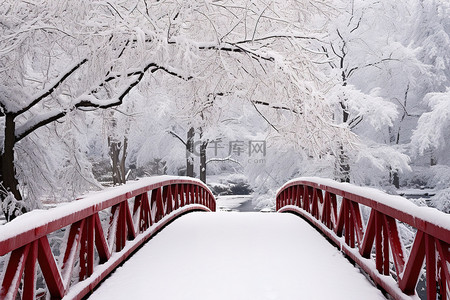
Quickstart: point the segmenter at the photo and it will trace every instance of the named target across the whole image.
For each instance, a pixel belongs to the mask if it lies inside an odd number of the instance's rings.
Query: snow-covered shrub
[[[431,198],[431,205],[439,210],[444,212],[446,213],[450,213],[450,187],[446,189],[440,190],[436,195]]]

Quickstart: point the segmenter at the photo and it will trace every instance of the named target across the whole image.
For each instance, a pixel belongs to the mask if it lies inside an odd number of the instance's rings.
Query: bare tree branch
[[[288,39],[298,39],[313,40],[320,41],[319,39],[315,37],[311,37],[303,35],[297,34],[285,34],[273,33],[275,34],[267,35],[262,37],[256,38],[251,39],[253,40],[248,39],[244,39],[244,40],[232,43],[230,44],[242,44],[254,42],[258,42],[267,40],[283,38]]]
[[[262,118],[277,132],[279,132],[279,130],[264,116],[257,107],[255,103],[253,102],[255,101],[251,101],[251,102],[255,109]]]
[[[279,110],[284,110],[292,112],[296,114],[302,114],[302,113],[290,108],[285,106],[281,106],[271,105],[270,103],[262,101],[254,100],[251,101],[255,104],[271,107],[269,108],[271,108]]]
[[[261,59],[269,61],[275,61],[274,57],[260,53],[257,52],[243,47],[236,43],[231,43],[225,42],[227,43],[209,43],[205,45],[204,43],[201,44],[197,46],[199,50],[216,50],[228,52],[245,53],[247,53],[253,57],[257,59]],[[174,41],[170,41],[167,43],[172,44],[176,44],[176,42]]]
[[[168,133],[172,135],[174,137],[181,141],[186,147],[187,145],[186,143],[179,135],[172,131],[168,131]]]
[[[324,47],[326,46],[323,46],[321,47],[325,55],[328,59],[328,60],[327,64],[328,63],[332,69],[335,69],[336,67],[336,65],[335,65],[330,57],[330,55],[328,51],[329,50]]]
[[[108,1],[109,2],[106,2],[108,5],[110,7],[116,12],[119,17],[123,20],[123,18],[116,8]]]
[[[344,57],[338,54],[333,44],[331,43],[330,45],[333,52],[336,56],[342,60]]]
[[[259,16],[258,17],[258,18],[255,25],[252,37],[252,41],[255,41],[255,37],[257,29],[259,23],[261,18],[269,6],[270,5],[266,5],[266,6]]]
[[[358,116],[351,120],[348,124],[349,128],[352,129],[356,127],[356,126],[362,122],[364,117],[361,115]]]
[[[353,29],[350,30],[350,33],[352,33],[359,28],[362,18],[362,15],[361,15],[356,25]],[[353,16],[352,17],[353,19]]]
[[[391,98],[393,99],[401,106],[404,112],[404,116],[405,115],[409,117],[416,117],[418,118],[422,115],[418,114],[410,114],[407,110],[404,104],[400,102],[400,100],[396,98]]]

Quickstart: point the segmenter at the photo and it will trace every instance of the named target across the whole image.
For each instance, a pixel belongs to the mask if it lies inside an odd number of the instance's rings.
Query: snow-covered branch
[[[18,142],[28,135],[36,130],[41,127],[49,124],[61,118],[67,114],[67,111],[54,110],[54,111],[49,112],[37,115],[32,118],[28,119],[25,123],[17,127],[15,132],[16,138],[16,142]]]
[[[438,149],[448,145],[449,138],[450,118],[449,114],[450,110],[450,87],[445,93],[431,93],[426,96],[425,99],[427,101],[431,111],[422,114],[418,121],[417,129],[413,133],[411,141],[412,147],[415,152],[421,155],[428,149]]]
[[[278,128],[276,128],[268,118],[258,109],[254,101],[251,101],[252,104],[255,109],[258,113],[267,123],[268,124],[277,132],[279,132]]]
[[[295,40],[296,39],[309,40],[322,41],[318,38],[313,36],[309,36],[299,33],[274,32],[271,33],[260,37],[255,37],[252,39],[246,39],[232,43],[237,45],[240,44],[246,44],[256,42],[260,42],[268,40],[281,39],[291,39]]]
[[[150,68],[151,68],[150,73],[154,73],[159,70],[163,71],[170,75],[177,77],[181,79],[186,80],[192,79],[192,75],[187,77],[180,74],[183,72],[172,67],[166,67],[159,65],[155,63],[150,63],[149,69]],[[136,75],[140,75],[146,72],[141,69],[136,69],[134,70],[129,70],[129,72],[124,76],[126,77],[130,77]],[[105,83],[108,82],[115,80],[122,77],[122,74],[109,74],[109,75],[104,81]],[[104,83],[100,85],[103,87]]]
[[[69,112],[75,109],[90,108],[101,109],[105,109],[117,106],[122,104],[123,100],[130,92],[143,78],[146,73],[149,72],[153,73],[159,70],[161,70],[171,75],[181,78],[184,78],[173,70],[160,66],[152,62],[147,64],[143,69],[134,71],[128,75],[131,77],[135,76],[136,78],[127,84],[121,91],[117,93],[117,96],[109,99],[99,99],[93,95],[93,91],[89,94],[85,94],[78,97],[73,101],[70,106],[62,110],[57,110],[37,115],[27,121],[16,129],[15,136],[16,134],[16,141],[20,141],[34,131],[59,119],[65,116]]]
[[[17,116],[29,110],[41,101],[53,93],[64,81],[84,64],[89,60],[85,59],[84,59],[72,66],[65,72],[60,76],[54,80],[52,84],[50,84],[50,87],[44,91],[42,91],[39,95],[35,95],[31,101],[27,101],[28,105],[14,112],[10,112]]]
[[[296,114],[302,114],[302,113],[294,109],[290,108],[286,106],[280,105],[282,104],[278,105],[270,104],[270,103],[263,101],[254,100],[252,101],[254,104],[266,106],[277,110],[284,110],[292,112]]]
[[[187,42],[195,47],[200,50],[215,50],[229,52],[242,53],[246,53],[250,55],[256,59],[260,59],[268,61],[274,61],[275,57],[263,51],[252,50],[248,48],[244,47],[242,43],[238,43],[222,42],[219,43],[215,42],[200,42],[189,40],[183,39],[181,40],[175,37],[169,41],[169,45],[170,44],[174,45],[178,43],[185,43]]]

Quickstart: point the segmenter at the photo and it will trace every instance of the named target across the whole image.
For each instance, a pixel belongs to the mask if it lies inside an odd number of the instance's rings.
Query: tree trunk
[[[194,149],[194,136],[195,132],[193,127],[191,127],[188,132],[187,134],[186,147],[186,176],[193,177],[194,177],[194,155],[193,157]]]
[[[338,171],[338,176],[340,181],[343,182],[350,182],[350,170],[349,159],[343,145],[341,144],[339,148],[338,163],[339,164]],[[342,100],[340,104],[342,109],[343,109],[343,123],[347,123],[347,122],[349,118],[349,114],[347,110],[347,106],[344,100]],[[343,86],[346,86],[346,82],[344,82]]]
[[[349,159],[347,154],[342,144],[341,144],[339,148],[338,163],[339,164],[338,171],[339,180],[342,182],[350,182],[350,170]],[[340,104],[343,111],[343,123],[347,123],[347,122],[349,118],[349,114],[345,100],[341,100]],[[347,85],[346,79],[344,77],[344,81],[343,86]]]
[[[14,147],[16,142],[15,133],[15,122],[14,120],[15,116],[11,114],[6,114],[5,119],[4,148],[1,155],[0,164],[0,181],[2,185],[2,190],[0,193],[0,197],[2,204],[2,210],[7,220],[10,221],[19,215],[24,213],[27,211],[21,194],[18,188],[18,182],[16,175],[14,157]],[[7,199],[9,193],[13,195],[16,201],[16,204],[9,203],[9,205],[3,202]]]
[[[122,153],[122,157],[119,165],[121,174],[121,183],[125,184],[127,179],[126,176],[126,172],[125,163],[127,155],[128,140],[127,137],[124,137]]]
[[[123,149],[121,143],[114,140],[110,137],[108,137],[108,144],[110,149],[109,154],[111,159],[112,173],[112,177],[113,185],[117,185],[126,183],[125,174],[125,166],[127,141],[126,137],[124,140],[124,144]],[[123,151],[121,159],[120,155],[122,149]]]
[[[433,150],[431,148],[430,153],[430,166],[434,166],[437,165],[438,162]]]
[[[343,145],[341,145],[340,148],[339,159],[338,176],[340,181],[343,182],[350,182],[350,169],[349,160],[348,156],[345,151]]]
[[[208,143],[207,141],[203,141],[200,146],[200,180],[204,183],[206,184],[206,158],[207,160],[206,152]]]
[[[392,182],[394,186],[398,189],[399,189],[399,175],[397,171],[394,171],[392,174]]]

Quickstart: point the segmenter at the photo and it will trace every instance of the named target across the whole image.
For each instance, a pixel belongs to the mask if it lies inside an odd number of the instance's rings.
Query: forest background
[[[208,183],[208,178],[246,181],[253,192],[255,203],[262,207],[273,205],[274,193],[286,181],[299,176],[318,176],[380,188],[394,194],[405,188],[430,189],[434,192],[428,204],[450,213],[450,2],[442,0],[371,1],[367,0],[272,0],[135,1],[127,0],[99,1],[22,1],[4,0],[0,6],[0,151],[1,209],[8,220],[29,210],[42,207],[43,203],[69,201],[88,191],[102,188],[102,184],[117,184],[143,176],[167,174],[194,176]]]

